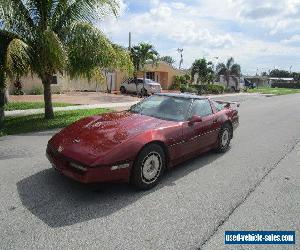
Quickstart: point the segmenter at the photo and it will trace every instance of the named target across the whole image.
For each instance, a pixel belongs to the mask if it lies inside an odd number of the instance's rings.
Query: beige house
[[[67,75],[57,75],[57,84],[52,84],[52,93],[59,93],[73,91],[106,91],[107,88],[113,91],[119,91],[121,83],[130,77],[124,72],[116,71],[111,72],[103,72],[104,78],[102,83],[81,78],[77,79],[72,79]],[[154,65],[150,64],[146,66],[146,77],[160,83],[163,89],[168,89],[173,82],[174,77],[178,75],[184,75],[185,71],[177,69],[168,64],[164,62],[160,62],[158,65]],[[33,90],[38,89],[42,90],[42,84],[40,79],[36,76],[29,75],[21,78],[22,90],[27,94],[31,94]],[[9,89],[10,94],[13,94],[15,88],[13,83],[11,83]],[[143,77],[143,72],[138,72],[138,77]]]

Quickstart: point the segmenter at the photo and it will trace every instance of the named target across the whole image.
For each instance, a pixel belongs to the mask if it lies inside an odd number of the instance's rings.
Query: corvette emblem
[[[80,139],[78,138],[76,138],[72,141],[75,143],[80,143]]]
[[[60,145],[58,148],[58,152],[61,153],[63,150],[64,149],[63,146]]]

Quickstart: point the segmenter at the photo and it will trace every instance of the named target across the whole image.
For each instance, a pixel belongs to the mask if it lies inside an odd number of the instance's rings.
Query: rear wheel
[[[132,184],[139,189],[146,190],[150,189],[156,185],[159,181],[164,171],[165,167],[165,155],[163,149],[157,144],[150,144],[143,149],[139,154],[135,162],[132,170],[131,179]]]
[[[142,96],[147,96],[147,90],[144,88],[142,88],[141,93]]]
[[[218,142],[217,151],[220,152],[225,152],[229,149],[231,138],[232,140],[232,131],[231,127],[227,124],[226,124],[221,127],[218,137]]]
[[[120,92],[123,94],[127,93],[126,92],[126,90],[124,86],[121,86],[120,88]]]

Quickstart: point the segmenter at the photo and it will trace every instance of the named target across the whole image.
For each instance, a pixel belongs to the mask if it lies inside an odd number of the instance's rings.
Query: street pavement
[[[300,144],[300,95],[294,95],[267,97],[257,95],[226,97],[221,98],[240,102],[240,127],[236,130],[230,150],[224,154],[208,153],[191,160],[167,172],[160,184],[150,191],[138,192],[126,184],[98,184],[85,186],[68,179],[54,171],[45,156],[45,149],[48,139],[53,135],[54,131],[3,137],[0,140],[0,249],[206,249],[300,249],[299,241],[300,223]],[[296,230],[296,246],[224,246],[224,230]]]

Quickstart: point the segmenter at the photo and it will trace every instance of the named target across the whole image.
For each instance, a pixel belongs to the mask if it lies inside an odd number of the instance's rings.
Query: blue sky
[[[200,0],[175,1],[165,0],[137,0],[120,0],[120,13],[118,18],[108,17],[98,24],[108,37],[117,43],[128,46],[128,32],[131,30],[133,45],[143,41],[153,44],[160,54],[173,56],[179,62],[179,56],[176,50],[180,48],[184,48],[184,67],[188,68],[196,58],[205,57],[215,63],[222,62],[233,55],[236,62],[241,64],[243,73],[250,74],[276,68],[289,70],[291,65],[293,71],[300,71],[300,0],[267,0],[263,1],[253,0],[212,0],[208,1]]]

